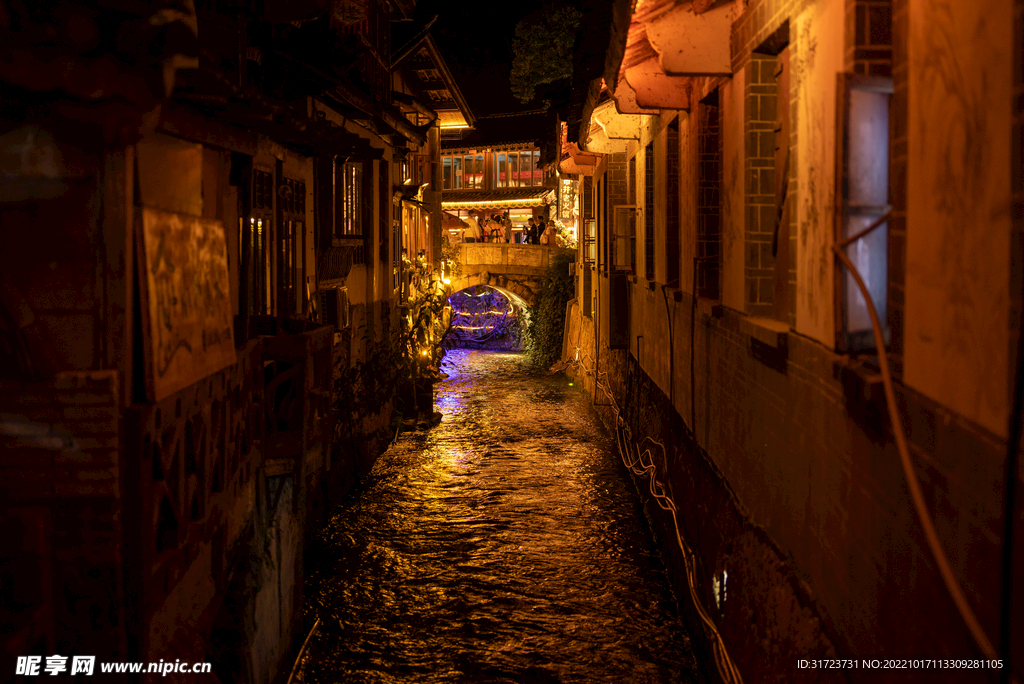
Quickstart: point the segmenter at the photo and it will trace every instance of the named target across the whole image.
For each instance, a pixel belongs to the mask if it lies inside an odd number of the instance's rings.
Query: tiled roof
[[[476,118],[475,130],[469,131],[461,138],[441,139],[441,147],[444,152],[524,143],[535,144],[553,136],[555,132],[554,114],[545,112],[527,112]]]

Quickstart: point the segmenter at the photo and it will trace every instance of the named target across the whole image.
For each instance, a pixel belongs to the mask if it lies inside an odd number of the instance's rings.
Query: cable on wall
[[[865,300],[872,326],[890,421],[898,453],[917,516],[923,528],[928,545],[947,589],[979,649],[988,658],[994,660],[998,658],[996,651],[978,621],[954,575],[936,531],[911,462],[902,421],[897,411],[897,406],[882,329],[872,297],[858,270],[843,249],[851,240],[832,245],[832,250],[851,275]],[[883,220],[878,220],[870,228],[875,228],[882,224]],[[863,237],[867,231],[862,231],[853,238]]]
[[[696,557],[683,540],[679,524],[677,506],[657,477],[657,467],[650,448],[643,448],[648,443],[660,448],[667,463],[668,455],[665,445],[650,437],[645,437],[638,445],[634,440],[631,429],[622,417],[621,410],[607,384],[601,382],[599,375],[603,374],[607,379],[607,373],[588,369],[579,359],[577,346],[577,357],[564,362],[551,371],[557,372],[571,366],[594,378],[595,390],[599,389],[604,393],[615,416],[615,430],[617,447],[624,465],[639,478],[649,478],[649,492],[661,509],[669,512],[672,518],[675,537],[682,555],[687,583],[691,600],[711,641],[715,665],[724,684],[742,684],[743,680],[738,668],[729,656],[726,646],[714,622],[704,608],[697,594],[696,588],[698,581],[696,567]],[[594,361],[588,354],[584,354],[585,360]]]

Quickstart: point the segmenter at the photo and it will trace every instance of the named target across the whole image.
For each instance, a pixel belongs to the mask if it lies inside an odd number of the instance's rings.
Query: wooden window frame
[[[645,146],[644,169],[645,180],[644,187],[644,217],[645,239],[645,277],[647,281],[654,282],[656,273],[655,268],[655,224],[654,220],[655,206],[655,174],[654,141],[652,140]]]
[[[859,256],[850,253],[850,248],[869,249],[874,246],[874,257],[869,253],[861,254],[876,261],[885,260],[878,267],[881,277],[861,273],[870,288],[873,282],[881,287],[881,292],[872,292],[872,298],[879,317],[886,346],[889,346],[889,329],[887,317],[888,301],[889,221],[882,221],[892,210],[890,148],[894,90],[892,78],[846,73],[840,73],[837,78],[836,193],[834,230],[836,244],[849,243],[843,247],[851,261],[856,265]],[[886,159],[884,166],[886,177],[884,185],[887,202],[879,204],[850,205],[850,155],[851,93],[854,89],[888,96],[885,126],[880,128],[886,136],[884,143],[876,146],[885,151]],[[871,327],[861,327],[854,331],[850,331],[850,297],[860,297],[859,291],[844,265],[837,259],[835,270],[835,325],[836,349],[841,353],[877,352]],[[864,235],[863,226],[847,227],[849,218],[861,217],[864,223],[879,225]]]

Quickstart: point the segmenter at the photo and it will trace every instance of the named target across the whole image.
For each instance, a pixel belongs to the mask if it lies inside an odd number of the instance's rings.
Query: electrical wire
[[[865,301],[871,321],[890,420],[900,460],[915,509],[924,531],[927,542],[948,591],[979,649],[988,658],[994,660],[998,658],[996,651],[978,621],[954,575],[936,531],[922,493],[918,479],[911,463],[902,421],[897,411],[897,405],[881,326],[873,299],[858,270],[843,250],[844,244],[834,244],[831,248],[853,278]],[[882,224],[878,221],[874,227]]]
[[[714,623],[703,606],[696,592],[697,582],[696,557],[683,540],[680,528],[676,504],[657,477],[657,466],[650,448],[643,448],[648,442],[660,448],[667,462],[668,452],[663,444],[648,436],[637,444],[627,423],[622,417],[622,412],[608,386],[600,380],[601,372],[589,369],[576,358],[559,364],[562,369],[574,366],[594,379],[595,389],[599,389],[608,397],[610,407],[615,415],[615,428],[617,448],[624,465],[639,478],[649,478],[649,492],[659,507],[670,513],[677,543],[682,555],[687,583],[691,600],[705,629],[709,632],[716,668],[725,684],[742,684],[743,680],[738,668],[729,656],[724,642]],[[587,353],[583,358],[595,361]],[[602,374],[607,378],[607,371]]]

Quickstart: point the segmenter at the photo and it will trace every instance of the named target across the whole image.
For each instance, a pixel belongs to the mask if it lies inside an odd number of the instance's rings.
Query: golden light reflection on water
[[[611,443],[597,423],[585,396],[567,387],[563,379],[531,373],[518,354],[462,351],[454,353],[449,379],[438,388],[437,406],[446,415],[440,426],[428,432],[408,435],[379,460],[360,493],[337,511],[316,550],[309,612],[326,624],[312,641],[304,676],[310,682],[693,681],[688,637],[677,619],[665,575],[636,504],[635,492],[617,467]]]

